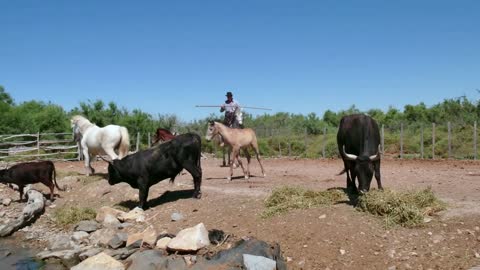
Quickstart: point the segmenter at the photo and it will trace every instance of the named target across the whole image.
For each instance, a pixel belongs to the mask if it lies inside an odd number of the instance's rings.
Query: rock
[[[324,219],[328,216],[326,214],[322,214],[324,215],[319,216],[319,219]]]
[[[82,253],[79,255],[79,259],[82,261],[94,256],[102,252],[103,250],[99,248],[91,248],[86,251]]]
[[[121,224],[121,222],[114,216],[110,214],[106,214],[106,215],[102,223],[105,227],[109,227],[118,228]]]
[[[345,255],[346,253],[346,251],[342,249],[339,250],[339,251],[341,255]]]
[[[1,211],[0,214],[0,218],[3,218],[6,214],[6,212],[5,211]]]
[[[109,240],[108,245],[110,247],[113,249],[117,249],[125,246],[128,238],[128,234],[126,233],[117,233]]]
[[[116,230],[109,228],[105,228],[96,231],[90,235],[89,239],[92,244],[94,245],[98,245],[103,247],[107,247],[109,242],[114,236],[117,232]]]
[[[131,212],[121,214],[118,218],[120,221],[125,222],[144,222],[145,220],[145,214],[143,210],[143,209],[137,207],[130,211]]]
[[[201,223],[193,227],[185,229],[179,232],[176,237],[171,240],[167,246],[169,250],[185,252],[196,251],[209,245],[210,245],[210,241],[208,236],[208,232],[205,227],[203,223]]]
[[[156,244],[158,236],[158,232],[151,226],[150,225],[143,233],[143,235],[142,240],[143,238],[142,246],[146,245],[153,248]]]
[[[5,206],[9,206],[11,204],[12,200],[13,199],[8,198],[4,198],[2,201],[2,204]]]
[[[195,264],[197,260],[197,256],[184,256],[183,258],[187,267],[190,267]]]
[[[127,240],[126,245],[128,248],[140,248],[142,244],[143,240],[143,233],[135,233],[137,234],[132,234],[128,236]]]
[[[80,221],[74,228],[75,231],[81,231],[89,233],[99,230],[101,227],[101,225],[95,221],[93,220],[83,220],[85,221]]]
[[[83,240],[88,238],[89,236],[90,235],[86,232],[82,231],[76,231],[78,232],[74,232],[71,238],[73,238],[71,239],[77,242],[81,242]]]
[[[96,220],[97,222],[102,223],[104,222],[106,215],[110,214],[111,215],[118,219],[120,216],[125,214],[125,212],[116,209],[110,208],[112,207],[103,206],[97,211]]]
[[[79,248],[67,250],[56,251],[52,252],[53,251],[47,251],[41,252],[36,255],[37,258],[44,260],[52,258],[54,258],[69,261],[67,260],[72,260],[76,258],[80,254],[92,247],[82,247],[84,248]]]
[[[126,223],[122,223],[116,228],[120,229],[124,229],[132,226],[134,225],[131,223],[124,222]]]
[[[125,266],[120,262],[116,260],[110,256],[102,252],[96,255],[85,260],[81,263],[71,268],[71,270],[94,270],[98,269],[107,270],[124,270]]]
[[[67,250],[73,248],[75,245],[71,240],[69,236],[62,234],[54,236],[50,240],[49,238],[50,249],[55,251],[56,250]]]
[[[244,264],[247,270],[275,270],[277,269],[276,265],[276,261],[270,259],[265,257],[260,256],[256,256],[247,254],[243,254],[243,256]]]
[[[180,213],[176,212],[172,214],[171,217],[171,221],[175,221],[173,222],[179,221],[185,218],[184,217],[181,213]]]
[[[388,267],[388,270],[396,270],[397,269],[396,266],[392,266]]]
[[[167,248],[168,243],[173,239],[169,237],[164,237],[157,241],[156,246],[156,248],[164,250],[168,249]]]
[[[210,242],[213,244],[217,245],[221,243],[225,240],[225,233],[221,230],[214,229],[208,231],[209,237]]]
[[[116,259],[120,260],[124,260],[128,258],[133,254],[139,250],[138,248],[121,248],[123,249],[113,250],[105,250],[105,253],[110,256]]]
[[[430,223],[432,220],[432,219],[428,217],[424,217],[424,221],[422,222],[426,223]]]
[[[176,260],[173,258],[169,258],[162,252],[158,250],[147,250],[140,252],[136,253],[127,260],[127,264],[130,264],[128,270],[146,270],[167,269],[171,270],[178,269],[186,269],[182,258],[183,266],[176,267],[168,262]]]

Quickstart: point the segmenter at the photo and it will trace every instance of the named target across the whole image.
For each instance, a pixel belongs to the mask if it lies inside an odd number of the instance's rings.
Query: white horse
[[[71,124],[75,141],[80,142],[81,150],[85,160],[85,167],[87,171],[87,176],[94,173],[95,171],[90,164],[91,158],[97,155],[108,155],[112,160],[117,159],[121,159],[127,155],[130,147],[128,130],[125,127],[116,125],[108,125],[102,128],[92,123],[85,117],[78,115],[72,117]],[[118,156],[115,151],[116,149],[118,152]]]

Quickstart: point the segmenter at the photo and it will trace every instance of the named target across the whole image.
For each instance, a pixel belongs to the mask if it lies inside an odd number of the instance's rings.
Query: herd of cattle
[[[113,185],[121,182],[125,182],[135,189],[139,189],[139,207],[144,209],[148,208],[147,199],[149,188],[153,185],[165,179],[172,181],[184,168],[192,175],[194,184],[193,198],[201,198],[202,169],[201,164],[201,137],[193,133],[187,133],[173,137],[167,142],[155,145],[147,149],[128,155],[122,159],[108,160],[108,184]],[[347,174],[347,188],[362,193],[369,191],[371,181],[374,174],[377,181],[378,187],[382,189],[380,173],[380,135],[378,125],[371,117],[361,114],[357,114],[343,117],[340,123],[337,136],[338,149],[344,163],[344,168],[342,172]],[[37,162],[29,162],[17,164],[7,169],[0,170],[0,183],[13,183],[19,187],[21,201],[23,197],[23,189],[26,185],[40,182],[49,187],[51,192],[49,199],[53,200],[54,186],[61,190],[57,184],[54,164],[50,161],[41,161]],[[355,182],[358,177],[358,189]]]

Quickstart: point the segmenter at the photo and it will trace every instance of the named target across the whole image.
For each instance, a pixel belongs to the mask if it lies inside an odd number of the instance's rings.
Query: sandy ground
[[[345,187],[345,175],[338,176],[343,163],[339,160],[269,159],[264,161],[267,176],[263,179],[257,162],[252,160],[251,172],[256,176],[248,180],[243,179],[240,169],[235,169],[234,180],[230,182],[225,179],[229,169],[221,167],[221,159],[202,160],[203,176],[202,191],[204,196],[199,200],[191,198],[193,185],[191,177],[188,173],[182,173],[172,185],[166,180],[152,187],[149,194],[150,209],[146,211],[148,224],[154,225],[157,229],[175,233],[182,229],[203,222],[208,229],[219,229],[231,234],[232,238],[253,237],[270,242],[278,242],[290,269],[467,269],[480,264],[480,166],[480,162],[470,161],[458,161],[382,160],[382,178],[384,187],[396,190],[431,188],[438,196],[449,204],[448,209],[421,228],[409,229],[398,227],[385,229],[379,219],[358,211],[347,203],[326,207],[304,210],[295,210],[281,216],[265,219],[260,216],[264,209],[263,201],[274,188],[287,185],[300,186],[316,190],[323,190],[335,187]],[[126,184],[111,186],[104,180],[81,181],[74,177],[59,177],[59,185],[68,185],[68,192],[59,192],[60,196],[54,203],[56,208],[66,205],[72,205],[98,208],[105,205],[109,206],[120,205],[132,208],[136,206],[138,199],[138,191],[131,188]],[[60,175],[73,171],[84,173],[83,164],[79,162],[57,162],[56,167]],[[98,161],[93,164],[98,173],[106,173],[106,162]],[[178,222],[169,221],[173,212],[181,212],[186,217]],[[17,199],[18,194],[4,189],[1,194]],[[31,229],[44,223],[50,223],[43,215]],[[40,185],[34,186],[47,194],[47,189]],[[53,212],[55,208],[48,208],[45,217]],[[18,232],[17,237],[22,238],[22,232]],[[376,182],[372,180],[372,187],[376,187]]]

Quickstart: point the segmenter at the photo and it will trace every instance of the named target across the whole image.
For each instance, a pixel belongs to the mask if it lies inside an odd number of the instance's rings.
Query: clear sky
[[[194,105],[220,105],[225,99],[225,92],[231,90],[242,105],[269,107],[275,112],[281,111],[306,114],[312,112],[322,115],[327,108],[335,111],[346,109],[354,103],[359,109],[379,108],[385,110],[390,106],[402,109],[405,104],[436,104],[444,99],[465,95],[474,99],[480,98],[476,90],[480,87],[480,1],[475,0],[349,1],[328,0],[300,1],[267,0],[171,1],[101,1],[93,0],[71,1],[16,1],[0,0],[0,82],[18,103],[33,99],[60,104],[68,111],[83,101],[100,99],[106,102],[112,101],[131,110],[137,108],[152,114],[177,114],[184,122],[205,117],[217,109],[198,109]]]

